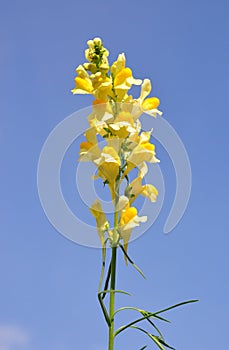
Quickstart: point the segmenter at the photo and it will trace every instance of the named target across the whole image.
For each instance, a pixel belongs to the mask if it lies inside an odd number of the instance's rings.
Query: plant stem
[[[110,291],[109,319],[110,317],[109,336],[109,341],[108,350],[114,350],[114,337],[115,339],[114,330],[114,324],[115,302],[115,294],[114,289],[115,291],[116,277],[116,259],[117,251],[118,233],[117,228],[118,230],[119,218],[119,213],[117,209],[117,207],[119,199],[119,181],[117,181],[116,184],[116,194],[114,212],[114,221],[113,242],[112,250],[111,265],[110,286],[111,293]]]
[[[112,247],[112,251],[111,268],[111,276],[110,291],[111,289],[110,298],[110,303],[109,314],[111,323],[109,329],[109,345],[108,349],[110,350],[114,350],[114,321],[115,301],[115,292],[112,292],[112,290],[115,290],[116,272],[116,259],[117,247]]]

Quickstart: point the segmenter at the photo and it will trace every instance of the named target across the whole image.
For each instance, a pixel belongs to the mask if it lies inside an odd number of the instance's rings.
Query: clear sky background
[[[0,239],[0,350],[71,350],[76,349],[105,350],[107,346],[106,327],[96,297],[101,261],[100,250],[80,246],[69,241],[55,231],[47,219],[40,204],[36,184],[37,163],[43,143],[53,128],[68,115],[90,104],[92,98],[83,96],[74,96],[69,92],[74,85],[75,67],[84,61],[84,52],[87,40],[99,35],[110,52],[112,62],[120,52],[125,51],[128,64],[139,78],[149,77],[152,81],[155,95],[160,97],[163,116],[177,131],[184,143],[192,165],[193,183],[191,197],[186,213],[177,227],[168,236],[161,233],[175,194],[175,176],[171,161],[164,150],[159,146],[157,151],[165,181],[166,191],[164,206],[158,219],[148,232],[130,245],[130,254],[149,278],[144,282],[132,268],[124,266],[121,255],[119,261],[118,288],[130,291],[133,295],[131,299],[125,296],[118,298],[119,305],[134,305],[153,311],[187,299],[200,299],[199,303],[172,311],[166,315],[173,323],[169,325],[162,325],[167,341],[179,350],[226,349],[228,326],[228,231],[228,127],[228,81],[229,75],[228,0],[201,0],[185,1],[178,0],[106,1],[43,1],[14,1],[1,2],[0,19],[0,94],[1,98],[0,111],[1,124],[0,129],[1,192],[0,199],[1,230]],[[133,329],[119,337],[116,349],[135,350],[148,343],[150,349],[155,347],[148,339]],[[74,193],[75,166],[69,166],[69,186],[65,191]],[[75,203],[79,212],[81,203]],[[75,149],[75,160],[79,150]]]

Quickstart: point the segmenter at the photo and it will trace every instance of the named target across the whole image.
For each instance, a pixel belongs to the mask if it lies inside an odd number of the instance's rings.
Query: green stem
[[[115,295],[116,273],[116,263],[117,247],[119,236],[117,229],[118,229],[119,219],[119,213],[117,209],[117,207],[119,199],[119,181],[117,181],[116,184],[116,189],[115,187],[116,194],[114,212],[114,221],[113,242],[112,250],[111,265],[110,286],[110,294],[109,315],[110,322],[109,329],[109,341],[108,350],[114,350],[114,337],[115,339],[114,330],[114,325],[115,303]]]
[[[117,247],[115,246],[116,247],[112,247],[112,251],[111,268],[111,276],[110,291],[111,289],[110,298],[110,302],[109,315],[110,319],[109,334],[109,345],[108,350],[114,350],[114,321],[115,301],[115,294],[114,289],[115,291],[116,272],[116,259]]]

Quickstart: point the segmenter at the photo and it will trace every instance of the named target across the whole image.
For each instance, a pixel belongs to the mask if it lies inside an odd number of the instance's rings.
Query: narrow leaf
[[[131,296],[131,294],[125,291],[119,290],[105,290],[101,291],[97,294],[99,295],[109,293],[119,293]]]
[[[123,326],[122,326],[115,332],[114,336],[116,336],[123,331],[131,327],[135,324],[140,322],[153,316],[155,314],[148,313],[142,317],[135,320]],[[141,311],[143,311],[142,309]],[[141,313],[142,315],[142,312]]]
[[[111,323],[110,318],[107,311],[102,299],[100,293],[98,293],[98,299],[104,315],[106,321],[109,327],[111,326]]]
[[[154,314],[157,315],[160,313],[162,313],[177,307],[190,303],[193,303],[198,301],[200,300],[191,300],[183,302],[182,302],[174,305],[165,309],[155,312]]]
[[[158,327],[148,318],[147,319],[147,320],[153,327],[158,333],[160,336],[160,338],[164,340],[164,338]]]
[[[108,287],[111,274],[111,263],[110,261],[109,268],[107,273],[106,282],[105,280],[104,290],[107,290]],[[102,299],[104,299],[106,295],[107,294],[103,294],[102,297]]]
[[[106,247],[105,244],[102,248],[102,267],[100,277],[99,285],[98,290],[99,293],[101,289],[104,276],[105,268],[106,252]]]
[[[161,350],[165,350],[165,349],[159,341],[158,343],[158,340],[156,336],[154,336],[150,333],[139,327],[133,326],[130,328],[134,328],[141,331],[149,336],[155,343],[160,349]]]
[[[162,339],[158,337],[154,336],[157,338],[158,338],[158,340],[161,344],[170,349],[175,350],[175,348],[174,348],[169,345]]]
[[[150,317],[158,319],[168,323],[170,323],[170,321],[160,316],[156,315],[154,314],[156,313],[151,313],[141,309],[134,307],[120,307],[122,308],[118,308],[115,312],[114,315],[119,312],[121,311],[128,310],[132,310],[140,312],[142,315],[142,312],[148,313],[148,317]]]
[[[126,258],[132,265],[141,275],[145,280],[146,278],[146,277],[142,271],[133,261],[128,255],[126,251],[122,245],[123,244],[119,244],[120,247],[124,254],[124,255]]]

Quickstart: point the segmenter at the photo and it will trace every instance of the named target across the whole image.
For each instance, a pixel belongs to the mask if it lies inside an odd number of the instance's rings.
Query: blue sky
[[[158,145],[157,151],[165,181],[166,192],[163,210],[151,229],[130,245],[130,254],[147,274],[147,280],[143,281],[130,267],[126,267],[120,256],[118,283],[119,288],[132,292],[132,299],[119,298],[120,305],[130,304],[151,310],[157,309],[183,300],[195,298],[200,299],[200,303],[172,311],[167,315],[173,324],[162,326],[167,340],[178,349],[192,350],[226,348],[228,298],[228,147],[228,30],[228,2],[224,0],[215,1],[195,0],[189,2],[144,0],[136,3],[118,0],[114,2],[96,1],[79,2],[73,1],[27,1],[2,2],[0,17],[1,117],[0,136],[1,179],[0,292],[0,350],[65,350],[82,349],[105,350],[107,342],[105,325],[96,298],[101,258],[99,250],[80,246],[71,242],[56,232],[47,219],[40,204],[36,184],[37,163],[43,143],[53,128],[67,116],[91,103],[91,97],[71,95],[76,66],[84,61],[83,53],[88,39],[100,36],[109,50],[111,62],[124,51],[135,76],[152,80],[155,95],[160,97],[163,116],[175,129],[183,140],[191,162],[193,181],[192,193],[186,213],[177,227],[168,236],[161,233],[175,194],[175,176],[171,161],[163,148]],[[117,349],[136,349],[150,342],[132,330],[117,341]],[[69,165],[69,186],[74,184],[74,167]],[[75,203],[79,211],[81,204]]]

